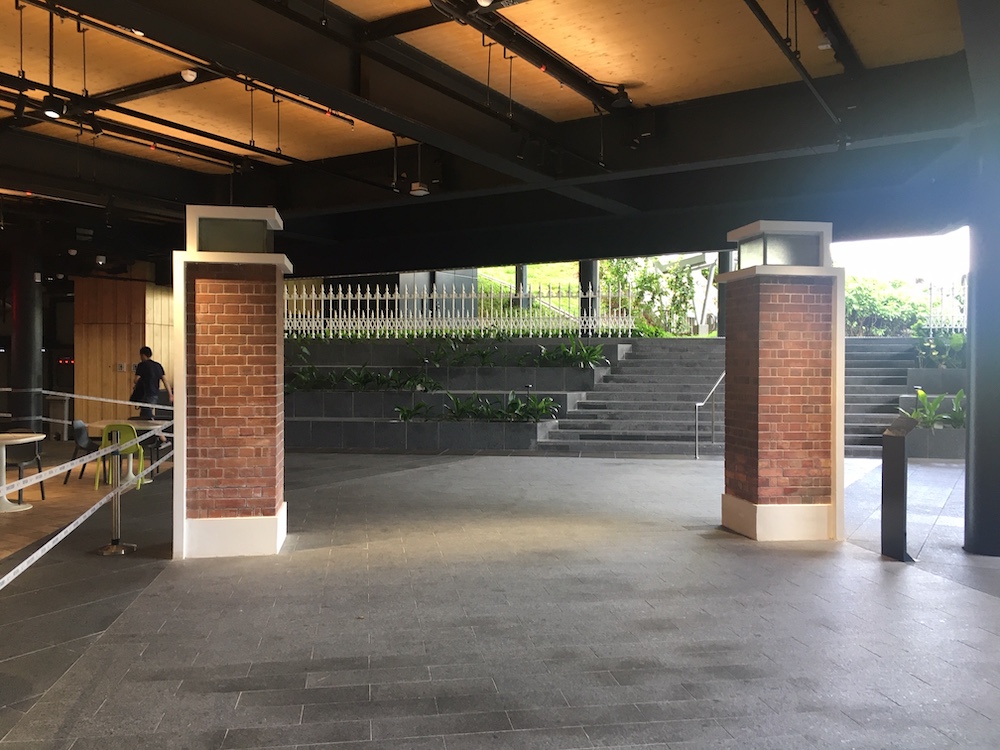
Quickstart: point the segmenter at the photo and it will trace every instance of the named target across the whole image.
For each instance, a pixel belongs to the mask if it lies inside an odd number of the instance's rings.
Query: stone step
[[[904,384],[901,387],[899,384],[885,385],[869,385],[863,381],[858,383],[848,383],[845,388],[845,393],[848,399],[858,396],[901,396],[905,394],[912,393],[913,389]]]
[[[845,369],[845,378],[851,378],[890,377],[897,378],[904,382],[906,381],[907,373],[907,368],[887,367],[849,367]]]
[[[853,385],[900,385],[906,389],[906,374],[901,375],[886,375],[876,374],[863,376],[850,374],[845,375],[845,385],[849,387]]]
[[[633,392],[646,394],[665,393],[664,384],[659,382],[636,382],[602,381],[591,393],[598,395],[602,394],[629,393]],[[672,392],[688,394],[694,400],[704,397],[712,387],[713,382],[688,383],[678,382],[673,382],[671,388]]]
[[[695,456],[695,445],[693,441],[659,441],[655,440],[641,441],[612,441],[595,439],[591,440],[562,440],[552,438],[538,441],[537,448],[546,452],[576,452],[653,455],[658,454]],[[723,455],[724,446],[703,441],[698,448],[702,456]]]
[[[614,420],[586,419],[575,418],[559,420],[559,429],[573,431],[592,431],[605,433],[612,432],[625,434],[642,433],[672,433],[693,435],[694,431],[693,419],[651,419],[645,418]],[[703,420],[700,424],[699,429],[702,434],[709,434],[711,430],[710,421]],[[716,431],[720,431],[721,421],[717,420]]]

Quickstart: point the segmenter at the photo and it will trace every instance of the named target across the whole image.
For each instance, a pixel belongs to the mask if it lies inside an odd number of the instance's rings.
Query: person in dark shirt
[[[140,360],[135,369],[135,383],[138,399],[144,403],[155,405],[158,400],[159,387],[161,382],[167,392],[169,400],[173,403],[173,395],[169,384],[165,378],[165,371],[160,363],[152,359],[152,351],[147,345],[139,349]],[[153,406],[145,406],[140,408],[139,419],[153,420]],[[160,438],[161,443],[166,443],[166,439],[161,433]]]

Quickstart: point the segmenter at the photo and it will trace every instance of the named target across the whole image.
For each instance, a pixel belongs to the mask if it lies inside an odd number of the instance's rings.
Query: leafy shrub
[[[917,421],[918,427],[931,428],[940,425],[958,428],[964,427],[966,423],[966,413],[964,405],[964,388],[952,397],[951,412],[943,412],[940,408],[947,397],[944,393],[931,400],[923,389],[916,388],[917,403],[916,408],[909,412],[899,407],[900,413]]]
[[[603,344],[587,345],[574,336],[568,344],[561,344],[554,348],[548,349],[540,344],[540,352],[537,362],[539,366],[586,367],[594,368],[608,364],[608,359],[603,355]]]
[[[916,331],[919,335],[923,335],[923,340],[917,344],[918,362],[921,368],[955,368],[960,369],[966,367],[966,338],[964,333],[958,332],[940,332],[934,335],[924,334],[922,327],[918,326]]]
[[[902,282],[885,282],[870,278],[848,277],[845,292],[846,332],[848,336],[876,336],[881,337],[910,335],[920,320],[926,317],[927,307],[925,303],[913,299],[905,289]]]

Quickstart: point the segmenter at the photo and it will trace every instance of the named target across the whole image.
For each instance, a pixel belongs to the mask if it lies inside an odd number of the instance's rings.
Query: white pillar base
[[[759,505],[735,496],[724,493],[722,497],[722,526],[742,535],[758,541],[827,541],[836,539],[836,527],[832,504],[791,504],[785,505],[763,504]]]
[[[185,519],[185,535],[186,547],[184,557],[193,558],[275,555],[280,551],[287,534],[287,504],[283,502],[276,515],[242,518],[204,519]]]

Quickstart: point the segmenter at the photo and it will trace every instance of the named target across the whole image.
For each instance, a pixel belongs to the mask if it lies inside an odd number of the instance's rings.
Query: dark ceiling
[[[275,248],[289,255],[298,275],[330,275],[723,249],[727,230],[761,218],[833,221],[836,239],[932,233],[965,224],[972,162],[969,145],[974,109],[955,0],[712,0],[494,0],[486,9],[476,0],[113,0],[19,1],[0,9],[0,248],[29,244],[50,268],[84,274],[97,252],[119,260],[146,259],[164,264],[171,250],[182,249],[184,204],[274,205],[286,221]],[[42,114],[44,97],[57,96],[67,107],[58,121]],[[425,183],[429,195],[410,195],[414,182]]]

